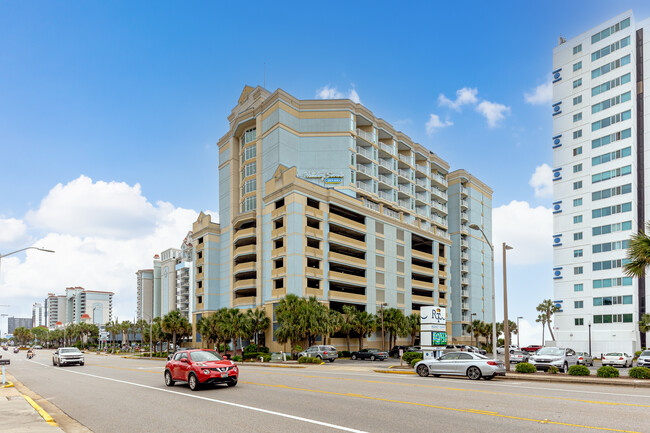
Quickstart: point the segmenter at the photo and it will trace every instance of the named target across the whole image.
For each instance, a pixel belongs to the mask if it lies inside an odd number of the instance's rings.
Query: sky
[[[503,312],[501,243],[515,247],[507,255],[509,319],[521,316],[521,345],[542,341],[535,306],[552,296],[551,86],[552,50],[560,36],[571,38],[630,8],[639,20],[650,16],[650,3],[641,1],[536,2],[467,2],[459,6],[446,2],[406,2],[248,3],[242,9],[234,2],[94,2],[0,1],[0,255],[31,245],[55,250],[54,255],[32,250],[2,259],[0,266],[0,314],[30,317],[32,304],[72,286],[115,292],[114,313],[121,320],[134,318],[136,307],[136,270],[152,267],[152,256],[169,247],[178,248],[200,211],[218,210],[218,140],[228,129],[227,119],[245,84],[285,90],[299,99],[348,98],[360,103],[457,168],[465,169],[492,187],[498,319]],[[0,328],[6,333],[6,317],[1,317]]]

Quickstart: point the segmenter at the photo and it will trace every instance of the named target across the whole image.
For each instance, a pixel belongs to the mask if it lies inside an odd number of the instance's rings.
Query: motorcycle
[[[34,353],[33,352],[29,352],[28,350],[26,357],[27,355],[27,359],[32,359],[34,357]]]

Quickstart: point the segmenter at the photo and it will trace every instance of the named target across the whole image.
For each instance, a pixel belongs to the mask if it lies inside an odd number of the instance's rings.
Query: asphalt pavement
[[[278,432],[297,431],[323,432],[327,431],[378,432],[413,431],[495,432],[521,431],[536,432],[617,431],[622,432],[649,432],[650,426],[647,414],[650,407],[649,390],[614,386],[504,381],[470,381],[465,378],[422,378],[415,376],[376,374],[372,369],[400,363],[398,361],[338,362],[297,368],[276,368],[242,364],[239,384],[233,388],[222,386],[191,392],[185,383],[166,388],[163,381],[164,362],[86,354],[86,366],[52,367],[51,351],[40,350],[32,361],[12,353],[11,373],[26,386],[95,433],[105,432],[250,431]]]

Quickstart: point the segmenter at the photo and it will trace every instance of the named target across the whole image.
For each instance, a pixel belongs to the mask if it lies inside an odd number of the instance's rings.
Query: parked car
[[[538,351],[538,350],[543,348],[543,346],[537,345],[531,345],[521,348],[522,351],[525,351],[529,353],[533,353]]]
[[[209,384],[226,383],[229,388],[237,385],[239,371],[237,365],[233,362],[225,359],[215,351],[206,349],[179,350],[171,360],[166,363],[164,374],[164,378],[166,386],[172,386],[178,381],[183,381],[188,383],[189,387],[192,391],[196,391],[203,385]]]
[[[644,350],[639,356],[637,360],[637,366],[640,367],[650,367],[650,350]]]
[[[72,347],[65,347],[57,349],[53,354],[52,359],[52,365],[61,367],[67,364],[77,364],[83,367],[84,363],[84,356],[78,348]]]
[[[415,370],[418,375],[425,377],[431,375],[438,377],[442,375],[455,375],[466,376],[472,380],[477,380],[482,377],[488,380],[500,375],[505,375],[505,366],[503,362],[494,360],[480,354],[471,352],[451,352],[443,355],[436,359],[423,360],[415,364]]]
[[[40,350],[44,348],[40,345],[36,345],[31,348],[34,349]]]
[[[593,366],[593,357],[586,352],[577,352],[578,358],[578,364]]]
[[[305,356],[318,358],[322,360],[327,360],[330,362],[334,362],[338,358],[338,354],[337,350],[334,346],[324,345],[315,345],[311,346],[304,351],[299,353],[299,357]]]
[[[351,352],[351,360],[362,359],[369,359],[373,361],[377,359],[383,361],[388,358],[388,352],[382,351],[379,349],[370,348],[366,348],[359,351]]]
[[[510,354],[509,361],[511,364],[513,363],[528,362],[529,358],[530,355],[526,352],[519,350]]]
[[[468,351],[468,348],[471,346],[456,344],[450,344],[452,345],[447,345],[446,348],[447,350],[458,351]]]
[[[467,351],[475,353],[478,353],[482,355],[486,355],[487,353],[487,351],[474,346],[467,346]]]
[[[552,366],[556,367],[562,372],[567,372],[570,366],[578,364],[578,354],[572,349],[568,348],[546,347],[538,350],[534,355],[530,357],[529,363],[533,365],[539,370],[547,371]]]
[[[602,361],[602,365],[605,366],[607,365],[623,367],[631,367],[633,364],[633,356],[629,354],[621,352],[610,352],[612,353],[607,353],[603,356]]]
[[[504,346],[501,346],[497,347],[497,354],[505,354],[505,351]],[[518,347],[514,345],[509,345],[510,349],[509,351],[511,355],[514,351],[518,351],[519,349]]]
[[[398,345],[393,347],[393,348],[389,350],[389,356],[395,358],[399,358],[399,353],[400,349],[405,353],[409,351],[409,349],[413,346],[402,345]]]

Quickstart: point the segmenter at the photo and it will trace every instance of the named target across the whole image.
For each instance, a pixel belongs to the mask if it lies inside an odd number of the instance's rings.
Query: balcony
[[[244,255],[255,254],[256,252],[256,244],[252,244],[250,245],[246,245],[239,247],[235,248],[234,253],[234,258]]]
[[[364,200],[364,206],[374,211],[379,212],[380,212],[380,208],[379,204],[372,202]],[[380,193],[381,195],[381,190]]]
[[[319,219],[323,220],[323,211],[319,209],[310,206],[306,206],[305,209],[305,215]]]
[[[417,186],[418,186],[427,190],[430,188],[429,185],[428,179],[424,178],[416,178],[415,181]]]
[[[321,289],[306,287],[304,291],[306,297],[310,297],[314,296],[321,299],[324,297],[324,293],[323,289]]]
[[[390,177],[383,174],[379,174],[379,181],[392,187],[394,182],[392,176]]]
[[[465,277],[461,278],[461,284],[464,285],[469,285],[469,278],[463,278]]]
[[[271,257],[274,258],[287,255],[286,254],[286,246],[281,247],[272,249],[271,253]]]
[[[425,192],[417,192],[415,195],[416,200],[417,200],[423,203],[429,203],[428,196],[429,195]]]
[[[410,209],[411,207],[411,203],[409,199],[402,199],[398,201],[399,205],[407,209]]]
[[[234,266],[233,271],[234,275],[245,272],[252,272],[256,271],[256,261],[250,261],[252,262],[247,262],[238,264]]]
[[[449,200],[448,199],[448,195],[447,192],[440,189],[436,187],[432,187],[431,190],[432,195],[436,196],[436,197],[444,200],[445,201]]]
[[[361,303],[366,303],[367,299],[366,295],[357,294],[339,291],[330,289],[328,292],[328,299],[338,301]]]
[[[271,271],[271,278],[274,279],[285,275],[286,273],[286,267],[284,266],[279,268],[273,269]]]
[[[304,272],[305,276],[311,278],[323,279],[323,269],[310,267],[305,267]]]
[[[412,156],[408,155],[399,154],[399,160],[402,161],[411,166],[413,165],[413,161]]]
[[[438,305],[442,307],[447,307],[448,303],[446,298],[439,298],[438,301]]]
[[[284,288],[274,289],[272,289],[271,292],[271,297],[274,298],[278,298],[286,296],[286,287],[282,287]]]
[[[233,306],[242,306],[255,305],[256,301],[256,296],[247,296],[249,297],[244,297],[234,298],[233,301]]]
[[[410,181],[411,179],[411,172],[412,171],[403,169],[399,168],[398,171],[399,176],[400,176]]]
[[[466,302],[462,302],[461,305],[461,309],[464,310],[469,310],[469,304]]]
[[[328,275],[328,279],[350,284],[364,286],[366,285],[366,279],[365,277],[333,271],[329,271]]]
[[[373,161],[377,159],[373,156],[373,152],[370,149],[372,148],[366,148],[358,146],[357,145],[356,150],[359,155],[361,155],[369,160]]]
[[[469,244],[467,240],[461,240],[460,244],[461,246],[461,248],[468,248],[469,246]]]
[[[429,174],[428,173],[428,169],[427,165],[419,164],[416,161],[416,169],[421,172]]]
[[[464,252],[461,252],[460,256],[461,260],[469,260],[469,254],[467,252],[463,251]]]
[[[366,242],[361,241],[345,236],[335,233],[329,232],[329,240],[332,242],[348,246],[365,251],[367,248]]]
[[[286,212],[286,205],[279,207],[271,212],[271,218],[274,219],[278,218],[280,216],[285,214]]]
[[[379,142],[379,148],[392,155],[395,153],[394,146],[385,144],[381,142]]]
[[[460,228],[460,232],[466,235],[468,234],[468,232],[469,228],[468,228],[467,224],[461,224]]]
[[[468,188],[463,186],[461,186],[460,191],[461,195],[466,196],[468,196],[469,192]]]
[[[333,223],[365,233],[366,232],[366,228],[365,224],[360,223],[342,216],[337,214],[331,213],[330,211],[329,216],[329,223]]]
[[[367,266],[366,260],[330,251],[328,255],[328,261],[335,262],[343,264],[347,264],[357,266],[364,268]]]
[[[432,176],[432,180],[438,184],[446,188],[448,185],[447,179],[441,175],[439,174],[435,174],[433,175]]]
[[[411,253],[413,257],[433,262],[435,259],[433,254],[414,249],[411,249]]]
[[[395,219],[400,219],[400,215],[399,212],[397,212],[391,209],[385,207],[382,209],[382,213],[385,215]]]
[[[436,214],[432,214],[431,217],[432,220],[437,223],[441,225],[446,227],[447,225],[447,219],[446,217],[442,217]]]
[[[374,193],[372,186],[363,182],[359,181],[356,182],[356,187],[371,194],[375,194]]]
[[[447,292],[447,285],[439,285],[438,289],[440,293],[441,292]]]
[[[312,227],[306,226],[305,229],[305,236],[315,238],[322,239],[323,237],[323,230],[321,229],[317,229]]]
[[[394,197],[392,189],[391,191],[389,191],[379,190],[378,194],[380,198],[381,198],[388,201],[394,201]]]
[[[441,212],[446,215],[448,213],[447,210],[447,206],[437,201],[434,200],[430,202],[432,208],[437,210]]]
[[[425,275],[433,276],[435,272],[433,268],[430,268],[414,264],[412,264],[411,267],[413,273],[417,273]]]
[[[411,189],[410,184],[400,184],[398,188],[399,190],[399,192],[409,195],[413,194],[412,193]]]
[[[255,237],[256,235],[256,229],[255,227],[251,227],[246,229],[241,230],[237,230],[234,235],[234,239],[233,240],[236,244],[238,240],[251,237]]]
[[[461,221],[465,223],[468,222],[468,216],[467,212],[461,212]]]
[[[461,207],[461,209],[465,209],[465,211],[468,207],[468,200],[464,199],[461,199],[460,203]]]
[[[393,163],[392,160],[379,159],[379,165],[391,171],[394,171],[393,167]]]
[[[312,247],[305,247],[305,255],[310,257],[319,258],[323,259],[323,251],[320,249]]]
[[[412,303],[422,304],[435,305],[435,298],[433,297],[415,295],[411,295]]]
[[[366,166],[361,164],[357,164],[357,171],[366,175],[370,177],[375,177],[375,175],[373,172],[372,167]]]
[[[282,226],[282,227],[275,229],[273,229],[271,233],[271,237],[272,239],[276,239],[278,238],[286,235],[286,226]]]
[[[374,145],[374,138],[372,133],[366,132],[360,129],[357,129],[357,136],[362,138],[369,143],[373,143]]]
[[[470,272],[469,271],[469,267],[466,265],[461,265],[461,272],[466,273]]]
[[[256,286],[256,279],[251,279],[241,280],[234,282],[234,283],[233,287],[235,291],[237,290],[249,288],[255,288]]]
[[[430,282],[423,281],[412,279],[411,282],[412,287],[417,288],[419,288],[431,290],[435,290],[435,284]]]
[[[465,289],[462,289],[461,292],[461,296],[463,297],[467,297],[465,298],[469,297],[469,291]]]

